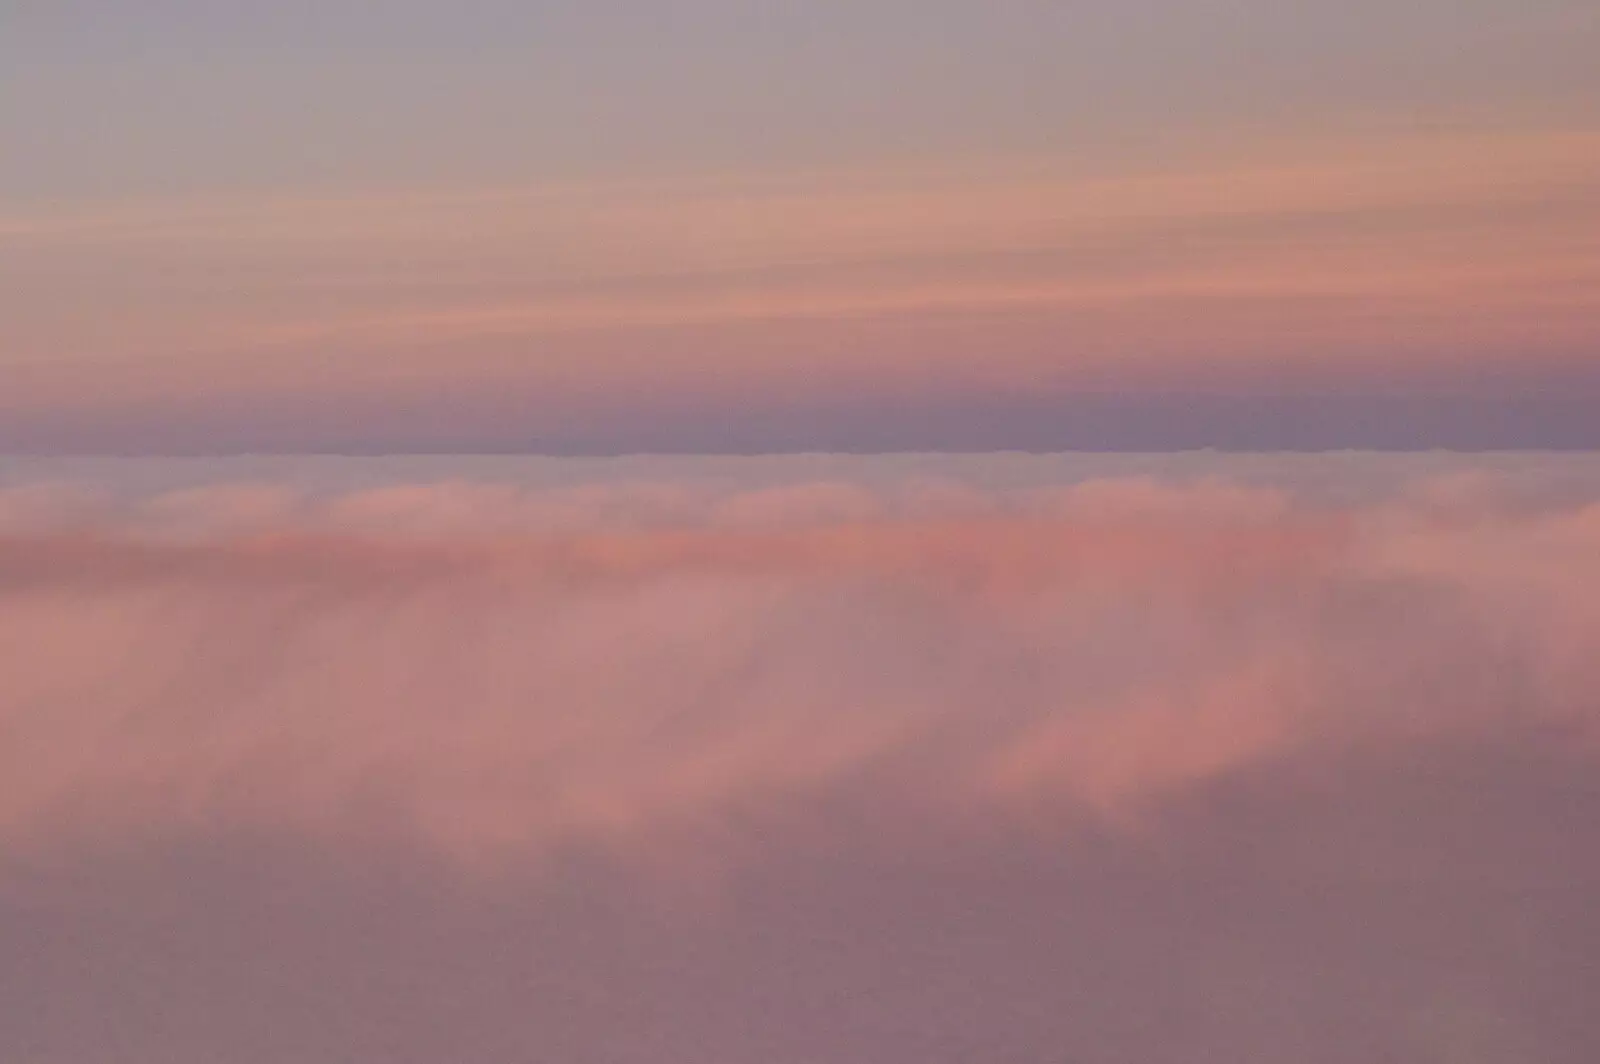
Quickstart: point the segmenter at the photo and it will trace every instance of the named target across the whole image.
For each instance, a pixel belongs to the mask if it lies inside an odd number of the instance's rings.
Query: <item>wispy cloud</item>
[[[711,375],[750,395],[783,391],[793,378],[845,362],[854,387],[886,392],[912,376],[945,388],[1212,381],[1450,374],[1474,367],[1512,378],[1581,364],[1594,323],[1597,140],[1586,133],[1397,139],[1265,148],[1123,173],[820,174],[763,180],[604,185],[470,195],[400,196],[11,219],[0,236],[0,254],[28,265],[11,297],[6,360],[17,369],[3,402],[17,412],[201,401],[215,396],[424,395],[441,384],[489,394],[558,373],[601,395],[672,394],[691,401]],[[858,334],[864,321],[911,327],[954,317],[990,322],[967,340],[898,345]],[[792,351],[749,336],[799,323],[827,334]],[[688,352],[665,340],[685,328],[699,331]]]

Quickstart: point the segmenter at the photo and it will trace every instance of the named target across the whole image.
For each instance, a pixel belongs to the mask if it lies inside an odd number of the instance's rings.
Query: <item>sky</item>
[[[0,18],[0,452],[150,454],[493,452],[547,454],[1383,448],[1519,449],[1600,447],[1600,13],[1589,0],[1139,0],[835,1],[783,5],[729,0],[421,3],[11,0]]]
[[[1592,971],[1600,940],[1600,707],[1600,460],[1591,454],[1405,455],[967,455],[555,458],[10,458],[0,469],[0,1059],[21,1064],[418,1064],[569,1060],[616,1064],[968,1064],[972,1062],[1590,1064],[1600,1044]]]
[[[1600,879],[1600,6],[1592,0],[675,0],[138,0],[0,2],[0,1062],[19,1064],[1593,1064]]]

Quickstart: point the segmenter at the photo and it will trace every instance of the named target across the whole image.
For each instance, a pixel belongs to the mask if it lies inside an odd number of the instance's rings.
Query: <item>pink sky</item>
[[[0,32],[0,1064],[1594,1064],[1600,852],[1600,5],[1591,0],[673,0],[273,0],[5,4]]]
[[[1388,447],[1597,447],[1600,138],[1593,67],[1600,16],[1570,0],[1326,4],[1318,0],[1141,0],[1125,5],[825,3],[757,15],[721,0],[693,0],[669,21],[638,2],[537,7],[469,0],[450,16],[406,0],[378,28],[349,0],[262,10],[167,0],[145,21],[98,17],[66,4],[16,15],[14,163],[0,181],[0,449],[33,453],[450,452],[557,453]],[[1325,397],[1324,426],[1307,426],[1303,405]]]

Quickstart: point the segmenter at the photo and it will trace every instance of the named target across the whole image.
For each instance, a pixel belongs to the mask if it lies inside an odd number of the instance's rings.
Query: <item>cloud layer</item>
[[[1583,1004],[1584,969],[1600,934],[1589,906],[1600,872],[1587,843],[1599,813],[1600,466],[1588,459],[1042,459],[997,458],[599,463],[18,466],[0,471],[0,934],[15,944],[0,962],[0,1051],[19,1062],[601,1059],[605,1061],[1558,1061],[1591,1059],[1600,1035]]]

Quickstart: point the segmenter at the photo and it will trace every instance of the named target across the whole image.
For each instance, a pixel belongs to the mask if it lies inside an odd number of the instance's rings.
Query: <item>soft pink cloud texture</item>
[[[1591,459],[1220,459],[1072,461],[998,456],[991,459],[677,461],[456,470],[307,463],[292,474],[225,464],[177,475],[129,466],[118,483],[60,469],[11,472],[0,493],[0,927],[20,943],[0,975],[29,988],[0,1038],[10,1060],[309,1061],[557,1056],[618,1061],[924,1059],[1578,1061],[1600,1042],[1578,1002],[1578,950],[1600,934],[1585,905],[1600,877],[1588,843],[1599,806],[1600,468]],[[272,1017],[272,1035],[252,1035],[251,1009]]]
[[[0,492],[10,533],[0,544],[0,631],[13,656],[0,684],[10,734],[0,788],[0,827],[21,837],[56,831],[170,832],[195,819],[358,834],[375,795],[387,814],[444,849],[534,849],[566,836],[648,835],[712,823],[742,802],[816,788],[892,763],[902,786],[974,807],[1072,796],[1117,814],[1299,744],[1435,730],[1449,734],[1509,723],[1589,727],[1597,676],[1586,649],[1600,614],[1600,508],[1504,511],[1470,471],[1427,479],[1396,498],[1311,506],[1282,487],[1128,476],[1008,491],[960,484],[781,483],[708,491],[687,481],[539,489],[481,482],[393,483],[313,497],[278,484],[214,483],[111,504],[40,484]],[[1488,652],[1514,663],[1521,698],[1508,691]]]

